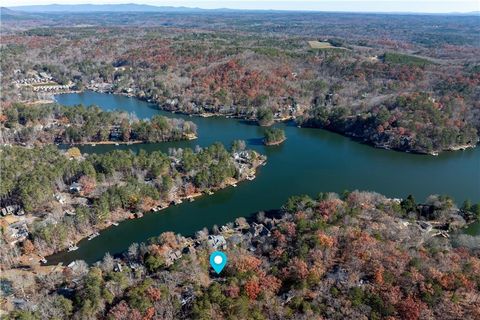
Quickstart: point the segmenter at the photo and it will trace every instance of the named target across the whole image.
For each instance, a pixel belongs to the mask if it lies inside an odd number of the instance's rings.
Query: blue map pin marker
[[[225,266],[227,262],[227,257],[223,252],[219,251],[214,251],[210,256],[210,263],[212,267],[218,275],[221,272]]]

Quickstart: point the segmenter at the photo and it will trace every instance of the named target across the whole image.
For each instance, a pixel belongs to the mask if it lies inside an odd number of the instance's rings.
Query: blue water
[[[280,146],[264,147],[261,142],[264,129],[246,121],[216,117],[207,118],[187,116],[160,111],[152,104],[133,98],[117,95],[85,92],[77,94],[66,94],[55,96],[58,102],[65,105],[83,104],[88,105],[95,104],[106,110],[119,109],[134,113],[140,118],[148,118],[155,114],[161,114],[171,117],[179,117],[195,122],[198,127],[198,140],[136,145],[105,145],[80,147],[83,153],[104,152],[116,149],[138,149],[167,151],[173,147],[185,147],[206,146],[218,141],[229,146],[234,139],[244,139],[248,147],[268,156],[267,166],[261,168],[255,180],[240,183],[237,188],[227,188],[212,195],[199,198],[194,202],[172,207],[155,214],[147,214],[141,219],[124,221],[118,226],[102,231],[100,236],[90,241],[81,241],[77,251],[60,253],[49,257],[49,263],[63,262],[68,263],[73,260],[82,259],[90,263],[102,258],[106,251],[115,254],[126,250],[131,243],[144,241],[165,231],[170,231],[190,235],[204,227],[220,226],[241,216],[249,216],[259,211],[279,208],[291,195],[306,194],[314,196],[320,192],[341,192],[345,190],[357,190],[375,191],[390,197],[403,198],[412,193],[419,202],[431,194],[448,194],[461,203],[467,198],[480,203],[480,148],[444,153],[437,157],[404,153],[373,148],[337,134],[318,129],[298,128],[292,124],[277,124],[285,129],[287,140]]]

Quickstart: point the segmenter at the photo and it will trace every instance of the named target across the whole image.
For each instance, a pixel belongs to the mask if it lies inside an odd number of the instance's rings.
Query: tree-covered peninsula
[[[119,111],[107,112],[96,106],[86,107],[82,105],[70,107],[54,104],[27,105],[20,103],[14,103],[3,107],[0,116],[0,126],[1,132],[0,143],[7,144],[19,144],[23,145],[46,144],[114,143],[151,142],[158,142],[187,139],[192,139],[196,137],[196,126],[193,122],[184,120],[155,115],[150,120],[140,120],[134,115]]]
[[[205,148],[189,149],[172,149],[168,155],[158,151],[149,153],[142,151],[136,154],[130,151],[115,151],[103,154],[82,155],[76,147],[65,151],[52,146],[29,148],[10,146],[0,148],[2,163],[0,193],[0,200],[2,204],[2,217],[0,221],[3,225],[1,240],[3,244],[0,249],[3,268],[18,265],[18,252],[41,257],[74,246],[77,241],[117,221],[129,218],[139,217],[150,211],[156,212],[172,204],[177,204],[205,193],[211,193],[216,190],[253,176],[257,167],[265,161],[265,157],[254,151],[243,149],[244,143],[236,143],[236,149],[229,151],[221,144],[217,143]]]

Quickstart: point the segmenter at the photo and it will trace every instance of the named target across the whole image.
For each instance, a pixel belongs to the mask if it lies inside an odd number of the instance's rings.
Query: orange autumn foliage
[[[426,305],[422,301],[418,300],[411,296],[409,296],[405,299],[404,299],[398,304],[397,309],[398,310],[400,315],[401,315],[401,319],[408,320],[416,320],[420,318],[420,316],[421,312],[425,309]]]
[[[335,239],[333,237],[326,235],[323,231],[322,233],[321,231],[317,233],[317,236],[320,246],[327,248],[331,248],[333,247],[335,243]]]
[[[96,186],[96,182],[95,179],[89,176],[84,175],[79,179],[79,183],[82,187],[82,192],[84,195],[88,195],[95,190]]]
[[[244,289],[246,294],[250,300],[256,300],[256,299],[261,291],[261,288],[259,283],[257,279],[251,279],[245,283]]]
[[[153,287],[149,287],[146,291],[146,293],[148,297],[151,301],[159,301],[161,298],[161,291],[157,288]]]
[[[240,272],[244,272],[253,271],[257,270],[261,264],[261,260],[253,256],[245,255],[241,255],[234,263],[235,268]]]
[[[143,316],[142,320],[150,320],[154,318],[155,312],[155,308],[153,307],[151,307],[147,309],[144,316]]]

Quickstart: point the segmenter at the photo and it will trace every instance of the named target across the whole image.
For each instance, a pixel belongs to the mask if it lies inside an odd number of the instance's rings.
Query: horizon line
[[[129,2],[124,3],[104,3],[100,4],[90,3],[81,3],[63,4],[59,3],[41,4],[28,4],[4,6],[0,6],[2,8],[6,8],[15,11],[22,11],[21,7],[38,7],[61,6],[91,6],[95,7],[116,6],[123,6],[128,5],[141,6],[161,9],[162,8],[187,9],[209,11],[231,10],[232,11],[258,11],[273,12],[277,11],[284,12],[334,13],[344,13],[367,14],[396,14],[419,15],[425,14],[432,15],[480,15],[480,10],[466,11],[432,12],[434,11],[367,11],[345,10],[336,10],[304,9],[258,8],[241,8],[227,7],[205,8],[194,6],[190,6],[182,5],[178,6],[172,5],[160,5]],[[154,13],[154,11],[149,11],[135,10],[131,12],[137,12]],[[68,10],[60,11],[52,11],[44,10],[43,12],[59,12],[73,12]],[[129,12],[129,10],[124,11],[115,11],[118,12]],[[106,10],[102,12],[113,12]],[[93,10],[89,12],[98,12]]]

